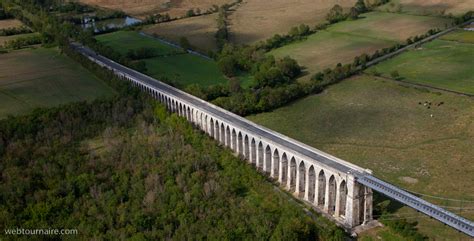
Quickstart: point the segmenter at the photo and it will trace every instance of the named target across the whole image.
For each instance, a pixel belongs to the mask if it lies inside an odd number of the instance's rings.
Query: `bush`
[[[390,75],[391,77],[395,79],[399,79],[400,77],[400,76],[397,70],[395,70],[391,72]]]

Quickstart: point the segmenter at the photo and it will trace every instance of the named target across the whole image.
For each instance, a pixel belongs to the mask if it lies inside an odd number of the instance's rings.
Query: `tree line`
[[[22,34],[28,33],[32,33],[31,29],[25,26],[21,26],[19,27],[13,27],[2,29],[0,29],[0,36],[8,36]]]

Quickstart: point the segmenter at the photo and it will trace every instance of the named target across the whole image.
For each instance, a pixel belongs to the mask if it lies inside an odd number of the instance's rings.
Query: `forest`
[[[0,185],[0,228],[57,228],[78,229],[80,239],[131,240],[154,240],[158,239],[189,240],[343,240],[344,232],[320,216],[316,221],[307,216],[299,206],[288,201],[288,196],[275,191],[274,186],[252,167],[219,146],[213,140],[194,128],[182,118],[167,112],[164,106],[125,83],[113,77],[111,73],[96,66],[83,64],[119,91],[116,96],[91,102],[81,102],[48,109],[38,109],[26,116],[10,117],[0,121],[0,170],[2,174]],[[32,241],[32,236],[5,236],[6,240],[13,237]],[[78,239],[74,236],[63,236],[64,239]],[[42,241],[41,235],[34,238]]]

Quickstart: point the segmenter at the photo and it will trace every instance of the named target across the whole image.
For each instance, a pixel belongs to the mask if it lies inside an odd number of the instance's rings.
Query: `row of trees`
[[[5,42],[4,45],[5,48],[11,48],[16,50],[19,49],[27,47],[33,45],[42,44],[43,42],[43,38],[39,35],[33,35],[31,36],[19,37]]]
[[[229,39],[229,34],[227,26],[227,10],[228,9],[223,6],[219,8],[218,12],[218,16],[216,20],[217,22],[217,30],[215,34],[215,37],[218,49],[221,50],[228,41]]]
[[[54,8],[51,9],[51,11],[57,11],[61,13],[66,13],[81,14],[95,12],[97,9],[89,5],[82,4],[78,2],[67,2],[65,3],[54,5]]]
[[[380,0],[369,2],[364,1],[366,0],[357,0],[357,1],[354,6],[350,8],[349,12],[345,13],[343,8],[339,5],[338,4],[334,5],[326,16],[326,20],[331,24],[350,19],[354,20],[358,18],[360,13],[361,14],[367,12],[373,9],[378,6],[385,4],[389,2],[389,0]]]
[[[31,29],[25,26],[20,26],[22,27],[13,27],[2,29],[0,29],[0,36],[8,36],[20,34],[30,33],[32,32]]]

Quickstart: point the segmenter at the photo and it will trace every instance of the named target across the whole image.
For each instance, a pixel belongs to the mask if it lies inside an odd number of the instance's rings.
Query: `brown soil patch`
[[[23,23],[20,21],[16,19],[8,19],[6,20],[0,20],[0,29],[12,28],[17,27],[23,26]]]
[[[210,15],[205,15],[197,17],[187,18],[175,21],[164,23],[154,25],[145,29],[144,32],[148,34],[156,34],[166,39],[177,43],[182,36],[186,37],[192,45],[196,47],[200,50],[205,52],[209,50],[217,50],[216,42],[214,36],[217,30],[216,14],[212,14]]]
[[[304,23],[310,25],[314,25],[323,22],[326,15],[336,3],[346,8],[353,6],[356,0],[295,0],[291,1],[287,0],[274,0],[270,1],[260,0],[244,0],[242,4],[230,15],[230,27],[233,42],[240,43],[253,43],[257,41],[266,39],[276,34],[286,33],[294,26]]]
[[[87,4],[95,5],[106,8],[125,11],[128,14],[138,17],[144,17],[151,14],[158,13],[168,13],[172,17],[179,17],[184,16],[189,9],[199,9],[203,12],[215,5],[219,6],[224,4],[234,2],[231,0],[80,0],[80,2]]]

